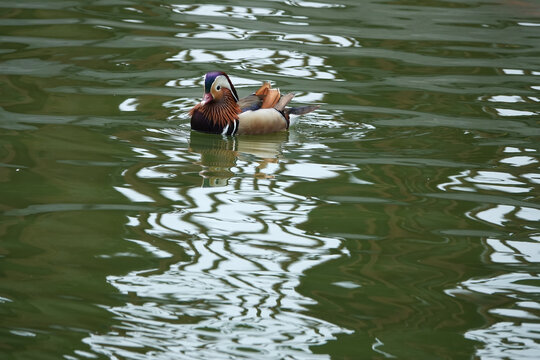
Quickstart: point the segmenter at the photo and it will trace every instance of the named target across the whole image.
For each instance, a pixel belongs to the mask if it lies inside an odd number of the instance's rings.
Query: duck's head
[[[230,79],[226,73],[219,71],[212,72],[208,72],[205,76],[204,81],[204,95],[202,100],[201,105],[204,105],[212,101],[221,101],[226,94],[230,93],[236,102],[237,102],[239,98],[235,89]]]

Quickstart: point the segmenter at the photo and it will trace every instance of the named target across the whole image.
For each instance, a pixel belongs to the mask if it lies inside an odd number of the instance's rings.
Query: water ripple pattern
[[[535,0],[367,0],[314,0],[164,1],[0,0],[0,359],[14,359],[430,359],[537,359],[540,352],[540,167],[538,139],[540,134],[540,10]],[[261,136],[225,137],[191,132],[188,112],[202,97],[204,73],[214,70],[227,71],[241,96],[251,94],[264,80],[295,96],[295,105],[320,104],[320,109],[300,117],[288,132]]]

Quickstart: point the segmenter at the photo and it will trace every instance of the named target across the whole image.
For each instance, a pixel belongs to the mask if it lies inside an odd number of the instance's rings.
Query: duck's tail
[[[289,114],[296,115],[302,115],[313,111],[319,108],[321,106],[319,105],[309,105],[307,106],[297,107],[285,109],[286,112],[287,110]]]
[[[274,105],[274,108],[283,113],[288,117],[290,115],[302,115],[318,109],[321,105],[311,105],[299,107],[285,108],[286,105],[291,101],[294,96],[293,92],[288,94],[283,95],[279,101]]]

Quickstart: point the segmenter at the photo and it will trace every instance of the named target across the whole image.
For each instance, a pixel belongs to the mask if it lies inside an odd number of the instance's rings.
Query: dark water
[[[443,1],[406,0],[382,1],[242,1],[201,3],[161,1],[2,0],[0,11],[0,353],[1,359],[537,359],[540,355],[540,174],[538,158],[540,127],[540,4],[535,0]],[[201,99],[203,73],[217,69],[229,72],[241,95],[250,94],[263,80],[270,80],[284,92],[295,91],[295,104],[320,104],[322,109],[301,118],[289,132],[265,136],[227,138],[191,133],[186,112]]]

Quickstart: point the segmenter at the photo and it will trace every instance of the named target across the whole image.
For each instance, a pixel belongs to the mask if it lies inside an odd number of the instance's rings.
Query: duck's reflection
[[[272,178],[273,176],[263,171],[269,166],[269,164],[278,162],[282,152],[282,146],[288,139],[288,132],[280,132],[262,136],[224,137],[192,131],[190,135],[189,147],[189,151],[200,154],[200,160],[198,163],[202,168],[200,174],[203,179],[202,187],[208,187],[225,186],[229,184],[229,179],[236,175],[235,168],[240,166],[243,161],[255,162],[258,163],[253,174],[254,178]]]
[[[130,294],[133,300],[106,308],[120,320],[107,332],[89,335],[84,341],[94,353],[136,358],[140,352],[153,353],[162,358],[199,358],[202,350],[209,359],[224,354],[229,358],[251,358],[254,351],[262,348],[279,358],[290,358],[300,353],[309,353],[312,359],[310,346],[325,344],[337,334],[349,331],[305,312],[305,306],[315,300],[296,291],[307,270],[342,255],[341,240],[306,231],[302,226],[308,219],[308,214],[321,204],[318,200],[296,194],[289,190],[298,180],[289,178],[289,161],[278,161],[290,135],[284,132],[266,136],[229,138],[192,132],[189,136],[173,134],[171,143],[164,141],[155,147],[142,144],[136,146],[141,160],[122,172],[125,180],[121,193],[131,195],[134,202],[142,200],[144,196],[133,196],[134,191],[163,203],[161,207],[129,215],[129,241],[141,245],[148,253],[148,257],[158,259],[158,266],[107,277],[107,282],[124,294]],[[199,186],[198,171],[203,178],[203,187]],[[177,144],[188,137],[188,146]],[[227,184],[225,188],[211,187]]]

